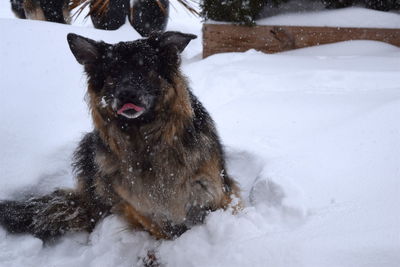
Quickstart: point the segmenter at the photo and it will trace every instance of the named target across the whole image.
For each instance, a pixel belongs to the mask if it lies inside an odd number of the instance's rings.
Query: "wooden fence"
[[[366,28],[330,27],[292,26],[252,26],[252,27],[227,24],[203,24],[203,58],[217,53],[232,52],[243,52],[251,49],[255,49],[267,53],[274,53],[299,48],[350,40],[372,40],[385,42],[400,47],[400,29]]]

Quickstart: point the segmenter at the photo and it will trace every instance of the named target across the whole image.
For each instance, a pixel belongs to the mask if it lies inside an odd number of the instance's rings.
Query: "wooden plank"
[[[203,58],[216,53],[233,52],[243,52],[251,49],[255,49],[267,53],[274,53],[299,48],[350,40],[372,40],[385,42],[400,47],[400,29],[376,28],[319,27],[301,26],[252,26],[252,27],[229,24],[203,24]]]

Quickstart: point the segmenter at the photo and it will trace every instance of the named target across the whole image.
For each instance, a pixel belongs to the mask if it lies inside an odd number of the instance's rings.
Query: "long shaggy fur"
[[[0,203],[0,222],[10,233],[29,233],[44,240],[50,240],[67,232],[86,231],[90,231],[94,228],[95,224],[102,216],[106,214],[107,210],[103,208],[101,203],[94,204],[95,202],[88,201],[87,197],[76,192],[65,190],[58,190],[49,195],[41,197],[30,198],[24,201],[4,201]],[[103,209],[106,212],[102,213]]]
[[[15,233],[27,232],[46,240],[56,237],[68,231],[91,231],[99,219],[111,213],[119,214],[134,228],[146,230],[156,238],[170,239],[178,236],[195,224],[201,223],[210,211],[227,207],[234,196],[239,198],[239,189],[227,173],[223,151],[213,121],[203,106],[191,92],[179,69],[180,58],[179,54],[195,36],[176,32],[169,32],[138,41],[111,45],[72,34],[68,36],[70,47],[78,62],[84,65],[88,78],[88,97],[95,130],[85,135],[74,154],[74,171],[77,178],[77,187],[72,190],[58,190],[47,196],[28,199],[22,202],[10,201],[0,202],[0,223],[9,231]],[[141,109],[125,111],[126,103],[138,105]]]

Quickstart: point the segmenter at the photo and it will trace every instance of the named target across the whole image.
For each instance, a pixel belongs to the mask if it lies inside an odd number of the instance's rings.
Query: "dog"
[[[83,65],[88,78],[87,97],[95,130],[84,136],[74,154],[73,166],[78,185],[73,189],[59,189],[48,195],[29,198],[23,201],[5,200],[0,202],[0,224],[11,233],[29,233],[44,240],[52,240],[67,232],[92,231],[98,221],[110,214],[121,216],[133,228],[147,231],[157,239],[175,239],[194,225],[202,223],[207,214],[218,209],[225,209],[230,206],[239,207],[240,194],[238,185],[228,174],[224,158],[224,153],[213,121],[204,107],[189,89],[187,80],[180,71],[180,54],[195,35],[177,32],[153,33],[149,38],[128,42],[121,42],[114,45],[96,41],[74,34],[68,34],[67,39],[71,50],[77,61]]]
[[[66,24],[70,22],[69,0],[11,0],[11,6],[12,10],[17,17],[23,19],[27,19],[47,21],[61,23]]]
[[[70,9],[78,8],[78,13],[83,11],[86,6],[90,7],[88,15],[91,19],[95,28],[107,30],[115,30],[119,28],[124,24],[127,16],[130,23],[135,30],[144,37],[148,37],[152,32],[159,31],[164,31],[168,22],[169,12],[169,0],[137,0],[133,1],[127,0],[115,0],[111,1],[97,0],[71,0]],[[186,2],[182,1],[189,10],[193,10]]]
[[[13,12],[16,17],[22,19],[26,19],[25,13],[23,5],[23,0],[11,0],[11,8]]]
[[[169,0],[157,0],[153,1],[141,0],[134,1],[128,17],[131,24],[134,29],[142,36],[149,36],[152,32],[157,31],[164,31],[166,27],[168,22],[169,12]]]
[[[81,8],[84,8],[87,5],[89,5],[89,13],[86,15],[90,17],[94,27],[98,29],[109,30],[115,30],[119,28],[124,24],[129,13],[130,5],[130,0],[115,0],[111,1],[97,0],[71,0],[71,7],[76,7],[81,6],[78,10],[84,11]]]

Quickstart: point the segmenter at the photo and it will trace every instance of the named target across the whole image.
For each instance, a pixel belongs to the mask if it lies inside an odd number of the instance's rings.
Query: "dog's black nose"
[[[116,96],[117,96],[117,99],[123,103],[131,102],[137,100],[138,98],[138,94],[134,91],[136,90],[130,89],[123,89],[119,91]]]

